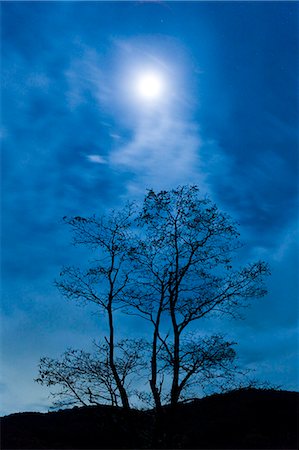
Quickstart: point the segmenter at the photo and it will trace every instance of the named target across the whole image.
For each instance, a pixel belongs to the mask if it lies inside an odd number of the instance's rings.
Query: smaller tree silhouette
[[[53,407],[68,407],[77,405],[86,406],[90,405],[109,404],[113,406],[119,406],[121,402],[121,398],[109,361],[109,344],[105,343],[101,345],[94,343],[95,349],[93,353],[86,352],[82,350],[69,349],[58,359],[44,357],[40,359],[39,368],[39,376],[35,381],[40,384],[54,389],[49,393],[54,399]],[[132,392],[135,388],[137,372],[141,375],[146,365],[144,355],[145,343],[141,340],[126,339],[119,342],[115,345],[115,366],[120,378],[122,384],[125,388],[129,396]]]

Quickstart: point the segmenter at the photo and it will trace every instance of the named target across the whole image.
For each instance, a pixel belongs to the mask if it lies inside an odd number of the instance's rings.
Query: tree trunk
[[[175,321],[177,320],[173,321],[174,343],[173,364],[173,377],[171,391],[171,405],[173,406],[177,405],[179,398],[180,394],[179,383],[180,356],[179,352],[180,346],[180,341],[178,329],[177,325]]]
[[[175,309],[177,293],[175,297],[172,291],[170,298],[170,311],[173,329],[174,337],[173,361],[173,377],[171,389],[171,405],[174,406],[178,403],[180,393],[179,388],[179,380],[180,358],[180,335],[177,323]]]
[[[109,339],[109,363],[121,398],[122,404],[125,409],[130,409],[130,407],[127,393],[122,383],[117,371],[114,360],[114,331],[113,322],[112,305],[112,301],[109,301],[108,308],[107,307],[108,312],[109,322],[109,330],[110,334]]]
[[[170,311],[172,324],[173,328],[174,338],[173,363],[173,377],[171,391],[171,405],[176,406],[178,402],[180,393],[179,388],[179,381],[180,359],[180,335],[177,322],[176,313],[176,305],[178,300],[180,279],[179,278],[179,255],[180,253],[178,243],[178,232],[177,221],[175,221],[174,228],[175,231],[174,236],[174,243],[176,255],[175,258],[175,269],[173,283],[173,288],[170,289]]]
[[[155,404],[156,410],[159,411],[161,410],[161,398],[160,393],[157,387],[157,344],[159,328],[161,314],[162,310],[161,305],[160,307],[157,314],[153,338],[152,350],[151,367],[151,379],[149,380]]]

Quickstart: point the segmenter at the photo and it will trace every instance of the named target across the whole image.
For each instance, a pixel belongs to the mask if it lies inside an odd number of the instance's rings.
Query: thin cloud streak
[[[107,164],[107,161],[101,156],[97,154],[89,154],[91,155],[86,155],[86,157],[90,162],[98,164]]]

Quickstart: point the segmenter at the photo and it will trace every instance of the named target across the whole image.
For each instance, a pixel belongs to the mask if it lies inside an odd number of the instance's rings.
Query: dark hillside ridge
[[[286,391],[251,389],[245,389],[207,397],[184,404],[180,404],[175,412],[169,407],[165,407],[159,436],[155,431],[155,419],[153,411],[144,411],[132,410],[127,412],[120,408],[105,406],[83,407],[46,413],[17,413],[1,418],[2,449],[118,449],[174,448],[189,449],[298,449],[298,415],[299,393]]]

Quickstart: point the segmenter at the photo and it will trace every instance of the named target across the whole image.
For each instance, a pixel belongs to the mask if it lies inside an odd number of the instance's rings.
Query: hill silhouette
[[[222,394],[213,395],[187,403],[180,403],[175,410],[165,407],[157,429],[157,420],[152,410],[144,411],[134,410],[126,411],[119,407],[103,406],[75,407],[71,409],[45,413],[17,413],[1,418],[2,438],[2,449],[38,449],[71,449],[83,448],[114,449],[177,448],[212,449],[298,449],[298,430],[297,426],[299,393],[286,391],[251,389],[242,389]]]

